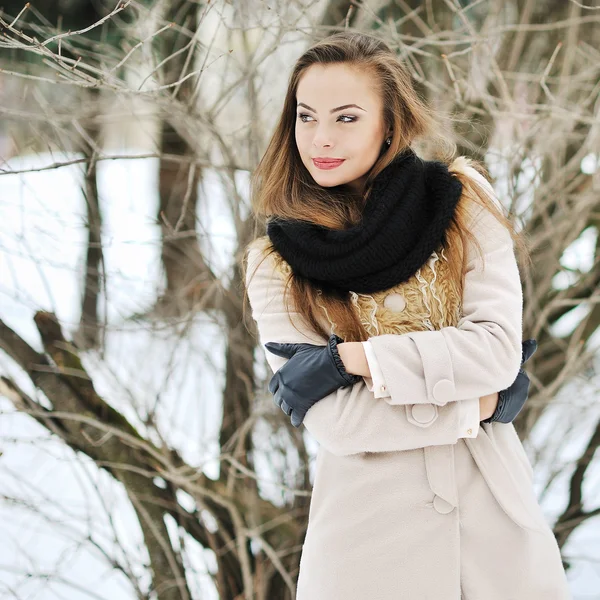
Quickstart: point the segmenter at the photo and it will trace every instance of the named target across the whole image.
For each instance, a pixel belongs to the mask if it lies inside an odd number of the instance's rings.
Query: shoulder
[[[259,283],[263,285],[276,286],[278,289],[284,283],[290,270],[289,266],[274,248],[269,237],[266,235],[255,239],[247,245],[245,252],[245,260],[246,264],[245,277],[246,286],[250,292],[252,286]]]
[[[512,248],[513,244],[510,232],[506,224],[506,211],[492,185],[480,170],[476,168],[468,157],[458,156],[449,166],[449,171],[457,175],[463,184],[463,191],[459,205],[460,209],[463,213],[462,225],[474,234],[484,253],[489,253],[502,248]]]
[[[487,196],[497,207],[501,209],[502,205],[492,185],[486,177],[475,167],[473,162],[470,158],[461,155],[454,159],[452,163],[448,166],[449,171],[457,175],[464,182],[465,180],[472,185],[474,183],[477,191],[484,192]]]
[[[274,272],[273,263],[273,259],[269,255],[269,251],[271,247],[270,240],[266,235],[255,239],[246,246],[245,253],[245,278],[247,287],[255,276],[264,276],[266,271]]]
[[[269,237],[265,235],[255,239],[248,244],[245,249],[245,259],[248,266],[254,266],[261,256],[266,255],[271,245]]]

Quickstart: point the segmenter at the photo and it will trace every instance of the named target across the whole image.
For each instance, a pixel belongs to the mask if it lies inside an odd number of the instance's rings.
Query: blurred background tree
[[[5,588],[15,597],[29,597],[33,585],[78,597],[105,597],[71,558],[85,556],[97,574],[108,565],[123,598],[292,599],[308,511],[315,444],[304,430],[295,430],[273,406],[266,385],[270,376],[252,321],[243,304],[243,251],[265,228],[251,217],[247,180],[265,148],[278,114],[292,63],[310,43],[336,30],[351,28],[382,36],[409,68],[420,94],[444,115],[459,153],[485,161],[499,196],[530,243],[533,261],[521,261],[525,299],[524,338],[536,337],[540,348],[527,365],[532,381],[530,399],[515,424],[535,467],[535,485],[575,582],[586,576],[587,546],[570,541],[573,532],[587,530],[599,511],[593,463],[600,440],[595,333],[598,329],[599,99],[599,7],[572,0],[410,0],[257,2],[42,0],[32,3],[4,2],[0,21],[1,171],[0,264],[5,301],[0,307],[0,398],[5,428],[0,435],[3,509],[8,552]],[[10,527],[17,522],[50,529],[43,560],[12,536]],[[72,482],[68,494],[14,466],[26,455]],[[149,245],[157,248],[150,262],[122,258],[125,247],[142,251]],[[66,215],[73,213],[81,237],[74,241]],[[419,153],[433,159],[433,149],[423,140]],[[118,222],[128,233],[124,242],[114,235]],[[139,201],[126,223],[123,208]],[[73,483],[82,472],[89,483]]]

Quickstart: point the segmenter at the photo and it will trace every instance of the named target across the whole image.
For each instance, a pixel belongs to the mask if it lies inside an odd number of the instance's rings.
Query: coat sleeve
[[[467,248],[467,267],[463,299],[463,313],[456,327],[447,327],[433,331],[420,331],[403,334],[386,334],[368,338],[383,374],[389,395],[382,400],[392,405],[432,403],[440,407],[452,402],[483,396],[509,387],[517,377],[522,358],[522,321],[523,299],[520,276],[509,231],[485,207],[479,206],[472,212],[471,228],[482,248],[484,263],[471,243]],[[496,203],[500,204],[489,183],[470,166],[469,173],[480,179]]]
[[[459,428],[459,437],[472,438],[477,436],[481,416],[480,412],[479,399],[468,399],[457,404],[460,413],[461,425]],[[369,341],[363,341],[364,350],[371,375],[371,377],[363,377],[367,389],[373,393],[375,398],[384,398],[389,397],[385,381],[376,357],[374,354]]]
[[[391,405],[382,399],[375,398],[362,380],[352,386],[341,388],[318,401],[307,413],[303,422],[305,427],[317,442],[330,452],[339,456],[367,452],[383,452],[407,450],[435,445],[454,444],[462,434],[460,429],[464,424],[457,402],[440,407],[432,403],[415,405]],[[256,323],[259,340],[273,374],[289,360],[266,351],[264,344],[268,342],[310,343],[324,346],[327,340],[308,328],[298,312],[288,312],[283,301],[284,282],[282,276],[276,271],[271,255],[263,260],[259,248],[251,243],[247,253],[246,285],[253,319]]]

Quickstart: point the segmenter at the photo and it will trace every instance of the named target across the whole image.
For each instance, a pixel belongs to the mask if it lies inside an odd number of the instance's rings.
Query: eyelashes
[[[353,116],[349,115],[341,115],[337,118],[339,119],[350,119],[348,120],[340,121],[343,123],[350,123],[354,122],[358,120],[358,117]],[[301,113],[297,115],[298,120],[299,120],[304,123],[306,123],[309,121],[304,120],[304,117],[308,117],[312,118],[311,116],[305,113]]]

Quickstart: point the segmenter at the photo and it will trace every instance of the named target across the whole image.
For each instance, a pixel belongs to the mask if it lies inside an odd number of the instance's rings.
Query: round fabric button
[[[453,398],[455,391],[455,387],[451,380],[446,379],[442,379],[435,384],[432,390],[432,394],[435,400],[441,404],[445,404]]]
[[[411,412],[413,417],[417,422],[422,423],[427,423],[433,420],[435,416],[436,412],[435,407],[431,404],[417,404],[412,407]]]
[[[396,293],[389,293],[385,298],[383,304],[386,308],[392,311],[396,312],[400,312],[404,310],[406,306],[406,301],[403,295]]]
[[[454,508],[452,505],[441,497],[436,495],[433,501],[433,505],[436,511],[441,514],[447,514],[451,512]]]

